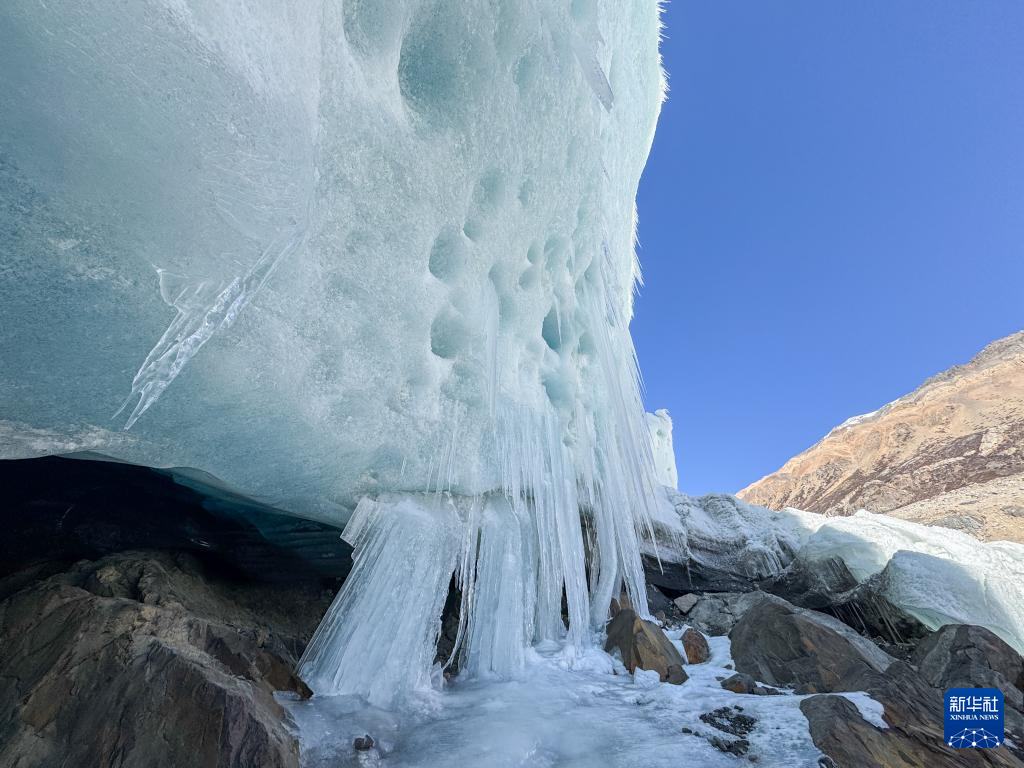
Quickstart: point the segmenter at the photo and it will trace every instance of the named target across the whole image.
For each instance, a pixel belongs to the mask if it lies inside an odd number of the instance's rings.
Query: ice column
[[[457,565],[463,540],[459,517],[451,498],[441,495],[425,495],[362,500],[344,531],[344,537],[355,547],[353,569],[300,660],[300,672],[317,693],[343,694],[355,692],[377,706],[389,707],[401,691],[427,686],[434,657],[440,618],[450,578]]]

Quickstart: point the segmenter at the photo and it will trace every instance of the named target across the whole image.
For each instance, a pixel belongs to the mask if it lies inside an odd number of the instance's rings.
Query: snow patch
[[[854,692],[852,693],[842,693],[838,694],[852,702],[857,708],[862,718],[867,722],[881,729],[888,729],[889,725],[884,719],[884,706],[865,692]]]

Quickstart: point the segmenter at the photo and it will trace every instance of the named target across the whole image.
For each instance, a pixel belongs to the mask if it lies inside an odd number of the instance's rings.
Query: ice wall
[[[527,439],[543,440],[542,419],[554,422],[575,464],[608,463],[644,441],[628,332],[634,277],[634,195],[655,125],[663,85],[657,55],[658,19],[656,2],[501,3],[413,0],[401,4],[144,0],[116,9],[97,1],[54,6],[15,0],[0,11],[0,199],[4,204],[0,409],[6,458],[87,448],[141,463],[198,467],[255,498],[307,514],[345,515],[363,495],[391,489],[421,490],[439,485],[470,494],[501,486],[503,471],[498,424],[528,416],[535,424]]]
[[[59,5],[13,0],[0,8],[0,201],[5,209],[0,260],[0,458],[88,450],[147,465],[195,467],[248,497],[305,515],[344,521],[359,500],[397,492],[505,499],[536,538],[536,636],[561,630],[554,606],[565,586],[573,643],[583,643],[622,581],[643,601],[635,528],[643,525],[657,487],[628,328],[634,279],[634,198],[663,93],[656,0],[322,2],[144,0],[115,6],[94,0]],[[367,533],[358,540],[368,548],[398,546],[398,540]],[[504,538],[479,530],[481,552],[498,551]],[[479,594],[500,587],[482,568]],[[595,555],[585,573],[584,537]],[[483,620],[466,632],[487,633]]]
[[[646,413],[646,420],[651,440],[653,457],[658,483],[675,490],[678,485],[678,479],[672,435],[673,423],[668,411],[664,409],[660,409],[652,413]]]

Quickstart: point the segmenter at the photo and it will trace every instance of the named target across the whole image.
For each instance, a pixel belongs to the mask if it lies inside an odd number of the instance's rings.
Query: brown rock
[[[774,688],[758,685],[754,679],[750,676],[742,673],[737,673],[724,680],[720,679],[720,683],[722,688],[738,694],[761,695],[782,695],[780,691]]]
[[[630,672],[634,672],[637,668],[657,671],[661,681],[676,684],[684,683],[688,676],[683,670],[683,658],[659,626],[637,616],[632,609],[624,608],[608,624],[605,651],[618,650],[624,664]]]
[[[895,660],[850,628],[830,616],[794,606],[777,597],[765,595],[743,614],[730,633],[732,652],[737,670],[769,684],[798,686],[798,691],[808,693],[859,690],[843,686],[845,679],[864,669],[882,672]]]
[[[687,628],[684,632],[681,638],[686,658],[688,664],[698,664],[707,662],[710,657],[710,649],[706,638],[698,631],[692,628]]]
[[[291,672],[312,625],[299,626],[286,619],[291,612],[308,613],[313,623],[325,605],[319,596],[279,587],[247,587],[206,578],[192,561],[156,553],[125,553],[94,562],[82,561],[68,571],[18,585],[0,604],[0,677],[7,681],[0,689],[0,765],[48,766],[257,766],[269,768],[298,766],[298,750],[272,692],[282,690],[309,696],[309,688]],[[248,605],[263,607],[258,615]]]
[[[931,713],[929,721],[896,722],[886,729],[878,728],[864,720],[854,704],[844,697],[832,695],[810,696],[800,703],[801,710],[808,719],[813,743],[833,761],[827,764],[863,768],[965,768],[989,766],[1011,767],[1024,765],[1003,746],[987,749],[951,749],[944,744],[941,717],[941,706]]]
[[[751,694],[757,682],[751,676],[741,673],[737,673],[721,681],[721,687],[726,690],[739,694]]]

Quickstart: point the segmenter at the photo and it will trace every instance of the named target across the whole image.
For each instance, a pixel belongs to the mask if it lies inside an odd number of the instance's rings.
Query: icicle
[[[523,668],[526,650],[533,641],[534,620],[535,568],[532,524],[530,520],[522,516],[522,507],[518,512],[504,497],[492,495],[485,500],[479,525],[479,544],[474,575],[464,588],[473,597],[468,602],[468,635],[462,668],[468,675],[513,677]]]
[[[442,608],[453,572],[462,590],[461,616],[455,646],[464,675],[514,677],[522,667],[530,643],[563,642],[569,661],[603,632],[611,600],[623,589],[639,614],[648,615],[639,532],[654,540],[651,520],[662,493],[656,479],[650,438],[640,397],[635,356],[606,245],[594,261],[599,279],[560,282],[550,316],[557,328],[548,347],[558,360],[549,364],[543,386],[549,402],[519,403],[502,396],[496,361],[501,343],[500,329],[492,324],[482,335],[481,361],[487,382],[485,407],[493,419],[491,442],[480,447],[499,469],[498,487],[473,496],[452,496],[461,477],[455,463],[464,454],[461,408],[450,412],[450,435],[430,462],[431,494],[392,495],[361,502],[344,535],[356,548],[356,566],[304,657],[302,667],[319,693],[357,693],[385,706],[411,688],[428,685]],[[579,327],[586,328],[588,364],[578,362]],[[597,393],[601,409],[577,391],[578,386]]]
[[[354,567],[301,658],[298,671],[318,695],[353,693],[365,696],[371,704],[390,707],[404,692],[428,686],[440,628],[440,618],[449,582],[459,557],[462,541],[459,515],[451,499],[442,495],[390,496],[377,501],[366,499],[360,502],[342,536],[354,546]]]

